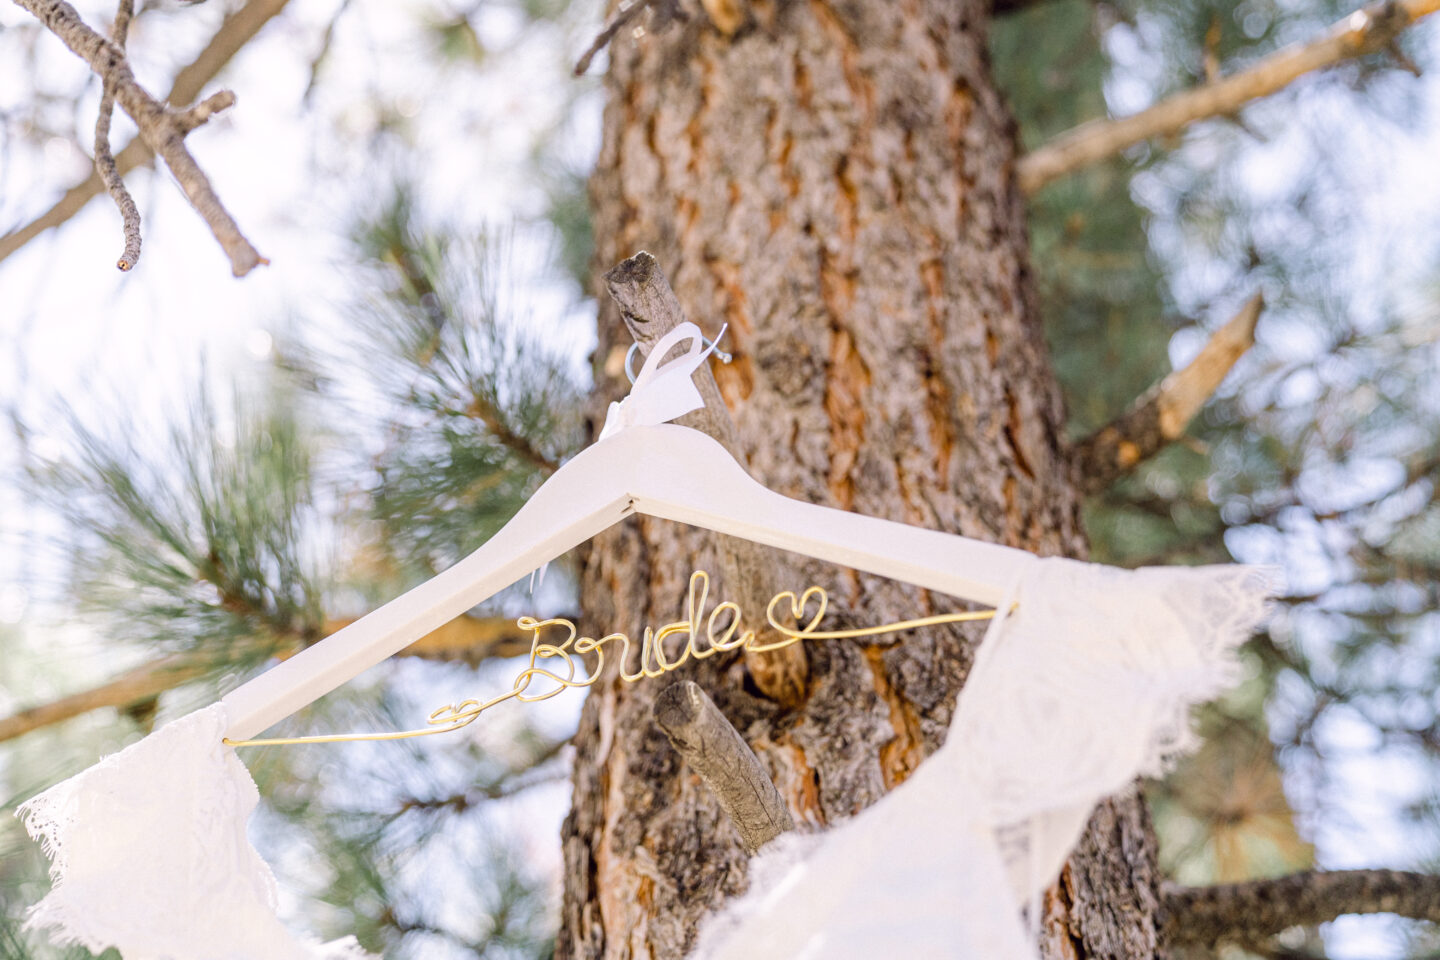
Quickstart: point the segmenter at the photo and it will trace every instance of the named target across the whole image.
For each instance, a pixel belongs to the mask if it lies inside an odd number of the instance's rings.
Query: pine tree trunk
[[[715,369],[754,477],[790,497],[1054,554],[1083,555],[1077,496],[1060,451],[1061,411],[1028,275],[1023,203],[1014,183],[1014,125],[992,82],[985,50],[984,0],[787,0],[747,4],[749,21],[728,38],[695,6],[689,20],[638,38],[625,31],[612,46],[603,147],[591,188],[599,269],[644,248],[655,254],[691,316],[711,332],[727,321],[736,362]],[[682,958],[702,917],[746,886],[746,860],[737,835],[705,785],[686,769],[651,719],[651,704],[667,680],[624,685],[613,676],[591,689],[578,734],[573,809],[564,829],[566,884],[558,958]],[[797,822],[822,825],[850,817],[902,781],[942,742],[979,630],[928,628],[895,642],[811,644],[809,695],[798,709],[784,709],[759,695],[740,661],[712,659],[686,674],[704,685],[769,767]],[[1142,805],[1132,796],[1102,806],[1080,851],[1049,899],[1045,950],[1049,957],[1150,957],[1156,955],[1153,841]],[[585,555],[581,591],[588,636],[676,620],[691,569],[720,570],[713,535],[638,517],[593,542]],[[871,624],[957,607],[949,598],[785,555],[783,590],[817,583],[829,589],[840,622]],[[630,337],[602,291],[596,376],[600,404],[624,393],[620,361]]]

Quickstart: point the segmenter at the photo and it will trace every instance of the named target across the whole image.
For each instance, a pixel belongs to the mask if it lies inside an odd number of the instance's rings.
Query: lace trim
[[[1189,717],[1191,706],[1213,698],[1240,679],[1236,650],[1264,618],[1279,579],[1271,569],[1236,565],[1125,570],[1052,557],[1032,564],[1016,590],[1017,610],[988,637],[963,690],[943,753],[961,751],[987,798],[986,820],[993,824],[1011,823],[1044,811],[1097,801],[1138,775],[1158,776],[1194,744]]]
[[[220,743],[227,725],[223,704],[216,704],[179,719],[25,803],[17,814],[51,860],[52,891],[28,913],[26,928],[48,931],[55,944],[82,945],[96,954],[114,946],[128,960],[362,960],[369,957],[352,937],[326,944],[298,941],[278,922],[274,876],[246,837],[246,821],[259,800],[255,785],[233,750]]]
[[[1059,558],[1031,563],[1010,592],[1019,608],[992,621],[962,692],[946,743],[904,784],[865,811],[814,841],[781,844],[752,861],[752,890],[705,927],[693,960],[784,960],[813,954],[832,960],[857,960],[893,952],[894,943],[907,943],[907,955],[1035,957],[1035,936],[1023,926],[1020,905],[1030,901],[1029,917],[1039,916],[1036,898],[1067,859],[1097,801],[1127,785],[1137,774],[1158,775],[1192,745],[1189,708],[1220,693],[1240,677],[1235,651],[1261,621],[1280,582],[1274,570],[1234,566],[1122,570]]]

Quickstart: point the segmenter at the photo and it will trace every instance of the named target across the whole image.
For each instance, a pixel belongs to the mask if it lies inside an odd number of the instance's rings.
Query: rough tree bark
[[[691,316],[711,332],[728,320],[735,362],[715,368],[752,475],[788,496],[1055,554],[1084,555],[1076,490],[1059,451],[1062,413],[1034,305],[1011,118],[995,90],[985,52],[987,0],[755,0],[732,36],[717,30],[697,3],[662,33],[620,36],[610,50],[604,142],[592,186],[598,274],[641,248],[654,252]],[[664,684],[623,685],[613,678],[591,689],[577,738],[574,807],[564,829],[566,883],[558,958],[681,957],[702,916],[745,887],[747,856],[717,800],[683,764],[651,719],[652,705]],[[803,830],[848,818],[905,779],[942,740],[980,628],[928,629],[895,642],[813,645],[807,699],[789,711],[757,695],[738,660],[709,659],[686,674],[703,686],[756,750]],[[1049,898],[1045,949],[1050,957],[1149,957],[1156,954],[1156,892],[1152,838],[1142,805],[1132,794],[1101,806],[1080,851]],[[712,536],[653,519],[637,518],[593,541],[584,558],[582,605],[587,630],[638,629],[677,618],[691,569],[719,570]],[[839,622],[876,623],[955,607],[949,598],[791,558],[801,581],[774,590],[819,584],[830,590]],[[625,391],[620,361],[630,340],[597,279],[600,301],[596,410]]]

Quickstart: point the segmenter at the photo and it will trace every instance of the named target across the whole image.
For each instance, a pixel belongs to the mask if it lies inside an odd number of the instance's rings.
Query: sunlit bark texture
[[[986,5],[980,0],[797,2],[747,4],[747,22],[727,37],[694,5],[689,19],[638,38],[626,33],[611,47],[603,148],[592,186],[599,271],[642,248],[655,254],[693,318],[711,332],[728,321],[735,362],[715,369],[755,478],[790,497],[1055,554],[1083,555],[1076,492],[1059,457],[1060,403],[1034,310],[1011,119],[992,84],[985,54]],[[746,886],[746,859],[739,837],[705,786],[686,769],[651,719],[651,705],[667,680],[625,686],[613,678],[594,687],[580,722],[573,811],[564,828],[566,880],[559,958],[681,957],[703,915]],[[715,658],[686,674],[704,686],[759,754],[803,829],[843,821],[904,780],[942,742],[979,630],[931,628],[894,641],[811,646],[809,692],[801,708],[786,711],[758,695],[739,660]],[[1054,957],[1154,956],[1153,845],[1143,812],[1131,797],[1101,808],[1094,832],[1048,902],[1047,952]],[[593,542],[583,558],[582,625],[591,636],[678,619],[688,574],[697,566],[718,573],[713,536],[638,517]],[[787,555],[785,590],[817,582],[831,591],[838,623],[869,624],[958,607],[951,599]],[[608,301],[600,312],[597,402],[623,394],[624,326]]]

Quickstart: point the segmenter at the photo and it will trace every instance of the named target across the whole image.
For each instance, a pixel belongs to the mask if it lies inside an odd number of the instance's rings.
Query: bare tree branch
[[[182,135],[187,134],[196,128],[207,123],[212,116],[233,106],[236,100],[233,91],[223,90],[214,94],[187,110],[176,112],[174,116],[175,124]]]
[[[319,49],[311,61],[309,69],[309,79],[301,98],[302,102],[308,105],[317,86],[321,72],[332,48],[335,32],[340,21],[352,4],[353,0],[341,0],[340,5],[330,19],[323,33]]]
[[[14,253],[43,232],[66,222],[77,214],[92,199],[105,188],[98,172],[92,172],[90,177],[68,190],[51,208],[29,223],[7,234],[0,235],[0,262]],[[114,157],[118,175],[122,176],[137,167],[148,163],[153,155],[147,146],[138,137]]]
[[[1021,189],[1028,194],[1069,173],[1095,163],[1146,140],[1172,134],[1203,118],[1232,114],[1252,100],[1275,93],[1303,75],[1340,62],[1386,49],[1406,27],[1440,8],[1440,0],[1384,0],[1350,14],[1318,40],[1281,49],[1235,75],[1175,95],[1146,110],[1129,117],[1091,121],[1061,135],[1019,159],[1017,174]]]
[[[141,250],[141,220],[138,208],[117,169],[110,143],[110,131],[114,102],[114,84],[108,80],[104,80],[96,124],[94,143],[94,158],[96,171],[121,213],[125,243],[122,254],[117,263],[118,270],[127,271],[137,265]],[[123,51],[134,10],[134,0],[119,0],[116,16],[111,29],[111,40]]]
[[[193,102],[203,88],[286,4],[289,0],[252,0],[226,19],[207,45],[194,60],[177,74],[165,102],[179,109]],[[0,262],[45,231],[61,225],[77,214],[94,197],[105,188],[98,172],[67,191],[55,205],[28,224],[0,237]],[[149,163],[154,153],[143,138],[138,137],[114,156],[117,174],[123,176],[135,168]]]
[[[606,47],[619,31],[648,7],[652,0],[620,0],[616,14],[608,21],[576,63],[574,70],[574,76],[581,76],[586,73],[595,56]]]
[[[1353,870],[1345,871],[1306,871],[1278,878],[1207,887],[1167,887],[1163,892],[1163,940],[1168,944],[1192,944],[1212,947],[1223,942],[1259,943],[1291,927],[1317,925],[1347,914],[1389,913],[1415,919],[1440,922],[1440,876],[1393,870]]]
[[[1071,458],[1082,490],[1089,495],[1100,491],[1181,436],[1188,425],[1241,356],[1253,345],[1255,328],[1263,306],[1263,298],[1257,293],[1212,337],[1188,366],[1172,373],[1140,397],[1121,416],[1074,447]]]
[[[199,653],[169,656],[135,668],[104,684],[0,718],[0,742],[105,707],[127,709],[154,699],[164,692],[204,676],[214,665]],[[532,635],[519,630],[511,618],[462,616],[431,632],[397,655],[434,660],[464,662],[474,665],[486,659],[519,656],[529,652]],[[283,656],[295,653],[306,644],[298,635],[271,644],[266,652]],[[327,636],[354,621],[350,618],[326,622],[323,633]]]
[[[161,692],[194,679],[206,672],[192,658],[173,656],[137,667],[100,686],[21,711],[0,720],[0,742],[4,741],[103,707],[127,708],[154,698]]]
[[[1423,70],[1405,52],[1400,46],[1397,40],[1393,40],[1385,46],[1386,54],[1395,61],[1398,66],[1418,78],[1423,77]]]
[[[596,55],[607,46],[622,29],[648,8],[652,10],[649,27],[652,32],[659,32],[676,20],[688,20],[688,15],[681,9],[677,0],[621,0],[616,6],[616,13],[604,26],[577,62],[573,72],[576,77],[586,73]],[[702,0],[709,12],[710,0]],[[727,35],[734,30],[725,30]],[[728,4],[734,0],[725,0]]]
[[[137,125],[142,140],[165,161],[192,206],[206,223],[228,257],[234,276],[245,276],[256,266],[267,262],[249,242],[217,196],[208,178],[184,146],[184,132],[172,109],[156,100],[138,84],[121,48],[89,27],[66,0],[14,0],[17,4],[34,15],[101,78],[107,89],[113,89],[115,99]]]
[[[651,254],[641,251],[612,268],[604,277],[608,290],[642,355],[647,357],[655,342],[686,319],[684,310],[658,263]],[[717,539],[722,579],[729,596],[744,609],[765,609],[777,583],[789,582],[780,552],[739,538],[721,536]],[[804,699],[810,670],[803,644],[794,644],[765,652],[745,651],[746,666],[760,691],[774,701],[793,707]],[[676,423],[696,429],[719,441],[742,465],[746,461],[739,447],[735,427],[708,364],[703,364],[691,375],[705,406],[677,419]],[[779,636],[768,624],[757,629],[761,645],[779,640]]]
[[[692,681],[681,681],[661,691],[652,709],[655,720],[677,751],[714,792],[739,832],[746,851],[752,855],[772,839],[796,828],[789,809],[764,767],[740,734],[704,691]]]

